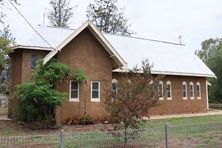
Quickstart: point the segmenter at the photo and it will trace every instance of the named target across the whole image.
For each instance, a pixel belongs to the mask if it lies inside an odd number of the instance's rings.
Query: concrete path
[[[5,121],[12,120],[8,118],[7,115],[2,115],[4,116],[0,116],[0,121]]]
[[[222,115],[222,110],[209,110],[208,112],[204,113],[197,113],[183,114],[168,115],[153,116],[152,116],[149,118],[144,118],[148,120],[150,119],[152,120],[153,119],[165,119],[174,118],[189,117],[197,117],[202,116],[217,115]]]

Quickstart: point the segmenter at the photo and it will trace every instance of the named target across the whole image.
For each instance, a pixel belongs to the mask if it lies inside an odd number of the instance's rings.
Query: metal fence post
[[[60,142],[61,148],[64,148],[64,130],[62,129],[60,133]]]
[[[168,148],[168,125],[169,124],[165,123],[165,148]]]

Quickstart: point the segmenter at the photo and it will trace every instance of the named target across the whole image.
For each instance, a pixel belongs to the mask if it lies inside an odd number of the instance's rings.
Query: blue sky
[[[222,0],[135,0],[119,0],[119,6],[125,8],[125,17],[129,19],[129,24],[131,24],[131,29],[136,33],[133,35],[144,37],[175,42],[179,42],[178,37],[180,35],[182,35],[182,42],[188,46],[190,50],[200,49],[200,45],[201,41],[211,37],[222,37]],[[50,0],[20,0],[20,5],[17,7],[30,22],[34,26],[43,25],[43,16],[44,12],[47,13],[50,8],[49,4]],[[9,24],[14,36],[18,39],[23,39],[26,35],[32,31],[31,29],[9,3],[7,3],[3,11],[7,14],[7,18],[4,19]],[[87,6],[91,0],[72,0],[71,4],[74,8],[74,15],[70,22],[70,28],[76,28],[80,25],[86,20],[85,13]],[[45,25],[50,25],[46,17],[45,21]]]

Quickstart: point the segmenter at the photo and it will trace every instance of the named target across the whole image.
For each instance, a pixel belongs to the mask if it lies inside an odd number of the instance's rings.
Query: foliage
[[[95,120],[93,118],[88,115],[83,115],[85,116],[74,116],[66,119],[64,123],[64,124],[69,126],[72,125],[90,125],[95,123]]]
[[[214,56],[210,58],[209,58],[207,62],[212,71],[214,72],[217,77],[218,78],[214,79],[216,78],[210,79],[211,84],[210,91],[210,99],[221,103],[222,101],[222,90],[221,92],[222,84],[222,65],[221,67],[222,59],[222,46],[218,48],[215,52]]]
[[[10,65],[10,56],[9,58],[8,54],[13,51],[12,50],[10,46],[10,45],[14,43],[15,39],[16,38],[13,38],[11,33],[10,32],[9,26],[7,26],[1,31],[0,29],[0,93],[6,93],[8,90],[9,73]]]
[[[51,60],[44,65],[43,66],[43,61],[38,61],[37,65],[33,72],[32,73],[32,80],[36,82],[37,83],[42,82],[52,86],[52,87],[56,87],[55,86],[58,81],[66,80],[69,79],[73,77],[73,73],[68,66],[65,65],[56,61],[55,59],[51,59]]]
[[[89,125],[94,124],[94,120],[89,116],[85,115],[87,116],[82,116],[79,121],[79,124],[82,125]]]
[[[136,129],[140,127],[142,121],[144,116],[148,115],[149,110],[153,107],[157,106],[158,105],[159,97],[158,88],[159,84],[160,76],[152,76],[151,73],[151,67],[153,67],[149,64],[148,60],[146,60],[142,62],[142,67],[140,68],[134,68],[133,70],[126,73],[122,73],[119,77],[118,82],[118,93],[112,92],[110,96],[106,101],[107,109],[110,113],[110,120],[115,123],[117,124],[117,129],[121,128],[122,129],[126,130],[130,128]]]
[[[198,51],[196,51],[196,53],[209,67],[215,74],[217,77],[217,79],[214,78],[210,79],[209,80],[211,84],[211,86],[209,90],[209,99],[212,100],[219,102],[222,102],[222,93],[221,89],[222,85],[222,76],[221,78],[222,73],[222,69],[221,65],[222,61],[222,40],[221,38],[217,38],[213,39],[211,38],[202,42],[202,49]]]
[[[83,71],[79,69],[78,68],[75,72],[74,70],[73,76],[77,82],[83,82],[88,79],[88,78],[84,72],[85,71]]]
[[[68,5],[70,5],[70,1],[64,0],[51,0],[50,4],[52,8],[53,9],[49,12],[48,16],[48,20],[49,18],[50,22],[53,26],[60,27],[68,27],[68,23],[70,19],[73,15],[73,11],[72,13],[73,8]]]
[[[207,63],[208,59],[212,57],[214,54],[216,49],[218,49],[222,44],[222,39],[218,38],[215,39],[211,38],[209,39],[208,39],[202,42],[201,45],[201,50],[196,50],[195,53],[204,63]]]
[[[87,18],[93,22],[99,29],[99,30],[104,32],[107,33],[116,34],[120,34],[124,35],[127,34],[129,35],[133,33],[129,31],[129,25],[127,25],[128,21],[124,16],[123,9],[119,9],[117,5],[117,0],[94,0],[94,4],[90,4],[88,5],[86,13],[87,13]]]
[[[35,69],[33,70],[32,75],[32,81],[23,83],[16,86],[16,90],[15,93],[16,97],[20,100],[20,120],[28,122],[45,121],[47,122],[46,126],[50,126],[54,124],[55,118],[55,107],[62,104],[63,103],[65,98],[65,94],[56,90],[56,83],[59,81],[64,80],[68,80],[73,73],[71,69],[53,59],[44,65],[43,66],[43,61],[39,61]]]

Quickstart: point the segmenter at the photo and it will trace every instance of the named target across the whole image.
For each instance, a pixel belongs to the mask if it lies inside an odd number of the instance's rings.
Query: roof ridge
[[[177,45],[181,46],[185,46],[187,45],[183,44],[167,41],[154,39],[142,37],[135,36],[123,35],[117,34],[103,33],[104,34],[115,36],[117,36],[129,38],[137,39],[150,41],[163,43]]]
[[[185,46],[185,44],[182,44],[174,42],[167,41],[154,39],[150,38],[148,38],[136,36],[123,35],[117,34],[113,34],[102,32],[102,34],[112,35],[113,36],[117,36],[131,38],[150,41],[156,42],[169,44],[181,46]],[[62,27],[50,26],[42,26],[41,27],[51,28],[58,29],[71,30],[75,30],[77,29],[71,28]]]

